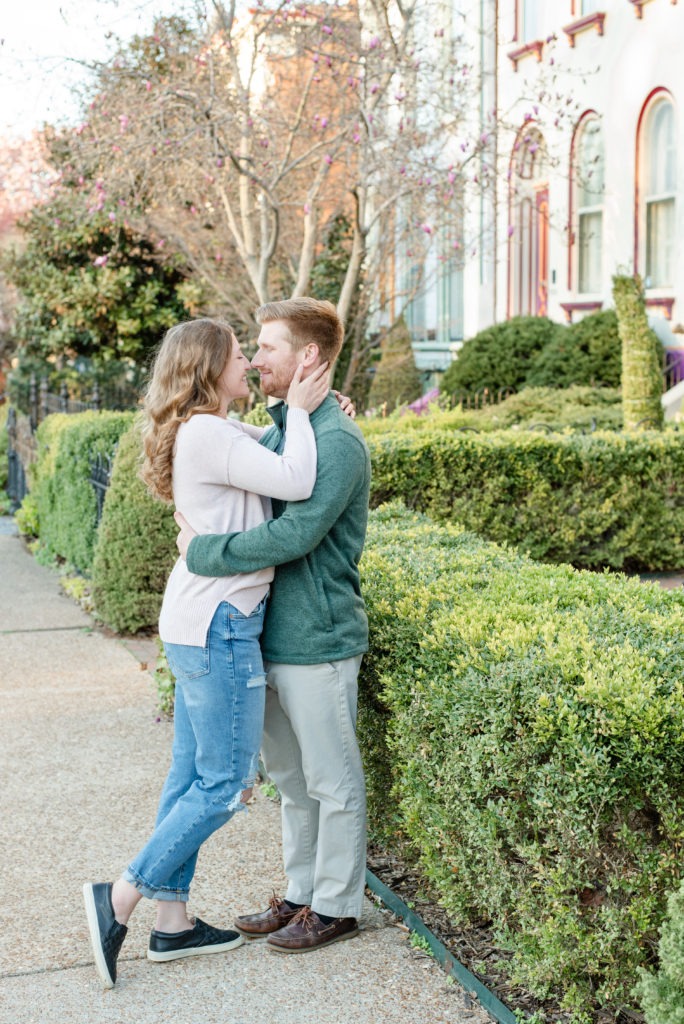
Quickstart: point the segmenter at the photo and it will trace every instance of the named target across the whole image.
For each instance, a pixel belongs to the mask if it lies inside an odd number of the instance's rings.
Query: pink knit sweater
[[[308,415],[304,410],[290,408],[288,412],[286,441],[282,456],[259,445],[257,438],[264,430],[212,415],[195,415],[180,426],[177,436],[173,467],[173,490],[175,506],[199,534],[217,534],[248,530],[271,517],[271,496],[286,501],[304,500],[310,496],[316,479],[316,446]],[[214,612],[222,601],[227,601],[248,615],[268,592],[274,572],[273,567],[234,576],[212,578],[194,575],[188,571],[185,561],[179,557],[169,577],[160,614],[159,629],[161,641],[203,647]]]

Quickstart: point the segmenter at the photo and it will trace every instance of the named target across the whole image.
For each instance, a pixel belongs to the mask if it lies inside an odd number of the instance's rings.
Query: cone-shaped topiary
[[[613,296],[618,319],[618,328],[622,344],[622,396],[624,429],[651,428],[659,429],[663,425],[662,392],[662,348],[659,340],[648,324],[642,280],[638,275],[614,275],[613,280]]]
[[[389,332],[381,347],[381,356],[371,386],[369,396],[369,406],[374,409],[384,405],[390,412],[400,405],[410,403],[422,395],[421,377],[415,363],[410,335],[402,317]]]

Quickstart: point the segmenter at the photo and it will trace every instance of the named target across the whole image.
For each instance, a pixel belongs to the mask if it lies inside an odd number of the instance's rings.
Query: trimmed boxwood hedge
[[[684,645],[684,594],[622,577],[537,564],[521,555],[393,506],[373,513],[362,564],[362,584],[370,618],[371,646],[361,671],[359,733],[365,757],[371,825],[385,842],[408,841],[438,899],[457,923],[490,922],[501,946],[511,952],[507,973],[539,997],[554,995],[578,1022],[592,1020],[597,1003],[613,1010],[635,1003],[630,995],[639,967],[653,960],[667,896],[681,877],[684,836]]]
[[[31,531],[37,533],[43,553],[50,557],[57,556],[82,573],[90,573],[97,530],[97,498],[91,479],[91,464],[98,455],[112,456],[123,432],[131,426],[132,414],[117,412],[87,412],[78,415],[54,414],[47,417],[39,426],[36,434],[38,450],[37,460],[28,468],[30,491],[18,516],[19,521],[29,524]]]
[[[107,625],[120,632],[135,632],[143,628],[156,627],[167,578],[178,555],[175,545],[178,529],[173,518],[173,508],[151,497],[138,476],[142,447],[139,429],[134,425],[122,438],[116,455],[94,556],[92,596],[97,613]]]
[[[395,498],[442,521],[454,520],[487,539],[514,544],[540,561],[569,562],[578,567],[642,571],[672,570],[684,566],[684,436],[674,431],[629,434],[598,432],[586,435],[568,433],[547,435],[528,431],[480,433],[430,430],[368,436],[373,466],[371,499],[374,506]]]

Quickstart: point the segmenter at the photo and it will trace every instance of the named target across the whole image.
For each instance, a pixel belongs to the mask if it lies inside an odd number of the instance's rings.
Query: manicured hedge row
[[[460,405],[450,409],[442,409],[433,404],[426,413],[414,414],[407,406],[384,417],[380,415],[358,420],[366,437],[395,432],[473,429],[477,431],[489,431],[509,428],[530,429],[544,428],[560,431],[568,428],[585,432],[598,429],[617,430],[622,428],[621,395],[619,389],[604,387],[571,386],[563,389],[547,387],[529,387],[508,397],[504,401],[477,409],[462,408]]]
[[[29,469],[30,493],[24,501],[18,518],[28,531],[39,536],[42,550],[50,556],[59,556],[80,572],[89,573],[92,567],[93,552],[97,531],[97,502],[95,490],[90,480],[92,463],[98,455],[112,456],[121,435],[131,426],[132,413],[102,412],[88,412],[78,415],[56,414],[48,416],[40,425],[37,432],[38,459]]]
[[[450,526],[440,527],[425,518],[389,506],[373,513],[361,573],[371,626],[371,649],[362,666],[359,732],[365,756],[372,828],[388,843],[400,837],[409,842],[434,890],[455,922],[491,922],[499,942],[513,956],[506,970],[540,998],[555,992],[576,1022],[592,1020],[597,1003],[613,1010],[630,1005],[638,968],[653,959],[666,901],[682,873],[684,738],[684,594],[620,577],[579,572],[568,566],[544,566]]]
[[[117,452],[98,537],[93,566],[93,600],[97,614],[112,628],[121,632],[134,632],[147,627],[156,627],[167,578],[177,557],[175,542],[178,530],[174,520],[172,507],[150,497],[138,475],[141,453],[141,440],[137,428],[133,427],[122,439]]]
[[[674,431],[629,433],[553,434],[508,431],[483,434],[448,431],[406,432],[368,437],[373,467],[371,500],[374,506],[395,498],[442,521],[453,521],[492,541],[511,543],[539,560],[571,563],[579,567],[642,571],[670,570],[684,566],[684,435]]]

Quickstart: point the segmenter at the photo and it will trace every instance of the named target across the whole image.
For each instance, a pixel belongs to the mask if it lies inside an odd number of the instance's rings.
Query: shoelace
[[[273,890],[272,895],[269,902],[269,906],[272,912],[276,914],[284,902],[282,898]]]
[[[310,907],[304,906],[297,912],[296,916],[292,919],[291,924],[297,924],[299,925],[309,932],[315,928],[316,924],[313,913]]]

